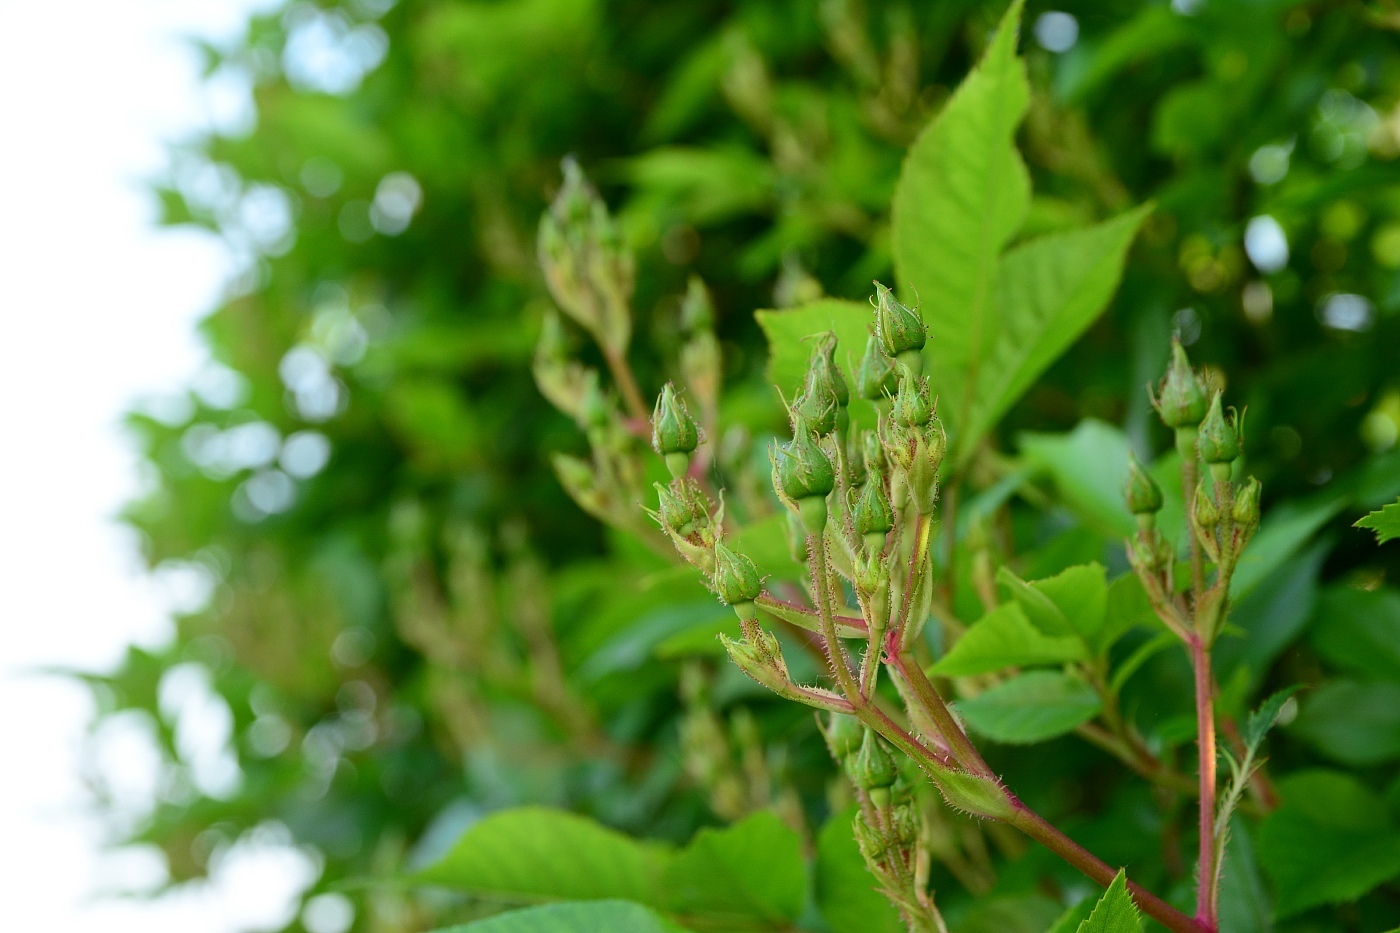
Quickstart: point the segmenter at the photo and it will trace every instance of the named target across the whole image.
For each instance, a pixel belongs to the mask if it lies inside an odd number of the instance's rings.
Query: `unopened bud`
[[[597,516],[606,512],[608,505],[606,493],[598,487],[596,474],[592,465],[586,461],[566,454],[554,453],[550,459],[561,484],[572,499],[588,512]]]
[[[1192,368],[1179,339],[1173,338],[1170,363],[1167,372],[1160,385],[1154,404],[1164,424],[1172,428],[1189,427],[1200,423],[1206,414],[1207,402],[1202,383]]]
[[[838,713],[832,713],[824,733],[827,743],[833,757],[842,762],[859,749],[865,729],[854,716]]]
[[[877,553],[883,548],[886,536],[893,526],[894,515],[882,484],[875,474],[871,474],[864,485],[855,496],[851,509],[852,522],[856,533],[863,537],[870,552]]]
[[[652,419],[653,433],[653,446],[657,453],[665,458],[669,470],[674,477],[684,476],[688,468],[689,456],[698,446],[699,434],[696,424],[671,383],[667,383],[657,400]]]
[[[892,418],[898,423],[917,428],[925,426],[932,418],[935,412],[935,406],[928,380],[905,367],[901,367],[899,390],[895,397],[891,412]]]
[[[1220,523],[1221,515],[1218,506],[1203,483],[1197,487],[1193,510],[1194,522],[1200,530],[1207,535],[1212,535]]]
[[[745,674],[760,684],[776,692],[782,692],[790,686],[791,682],[779,643],[774,635],[754,624],[746,633],[744,640],[733,640],[721,634],[720,639],[731,659]]]
[[[1128,477],[1124,489],[1124,495],[1130,512],[1138,517],[1139,526],[1145,530],[1150,530],[1154,523],[1156,514],[1163,507],[1163,497],[1160,487],[1137,460],[1135,456],[1130,453]]]
[[[856,786],[870,794],[871,800],[877,807],[882,807],[889,803],[890,789],[898,778],[896,763],[880,738],[872,731],[866,728],[860,748],[854,758],[847,758],[848,775]]]
[[[919,368],[918,356],[925,344],[927,337],[926,327],[917,311],[902,304],[889,289],[879,282],[875,282],[877,303],[876,320],[877,333],[882,349],[887,357],[905,362],[912,368]]]
[[[877,431],[868,429],[862,432],[861,440],[862,448],[862,457],[867,473],[883,477],[887,469],[887,464],[884,449]]]
[[[797,417],[793,440],[776,448],[774,455],[774,464],[780,490],[788,499],[797,502],[810,497],[824,498],[834,489],[835,479],[832,463],[815,441],[804,419]]]
[[[741,619],[747,621],[756,618],[754,601],[761,592],[761,579],[757,569],[749,558],[734,551],[721,540],[715,542],[715,567],[713,582],[715,589],[723,601],[732,607]]]
[[[1238,419],[1231,409],[1231,416],[1227,417],[1222,407],[1221,393],[1217,392],[1212,398],[1209,410],[1199,428],[1198,447],[1201,459],[1212,466],[1212,475],[1219,479],[1228,479],[1228,467],[1239,455],[1240,449],[1238,429]],[[1226,470],[1218,471],[1214,468],[1217,464],[1226,466]],[[1223,471],[1223,477],[1215,475]]]
[[[587,374],[584,392],[579,412],[579,424],[587,431],[600,431],[608,428],[613,412],[613,407],[601,387],[597,371],[589,370]]]
[[[845,407],[849,402],[850,394],[846,381],[835,359],[835,354],[838,344],[837,338],[834,332],[829,331],[820,335],[810,357],[806,378],[809,383],[818,383],[835,397],[838,406]]]
[[[659,483],[654,484],[658,492],[658,519],[665,529],[684,538],[689,538],[697,532],[701,526],[709,523],[711,506],[708,498],[696,481],[685,477],[668,487]]]
[[[1233,523],[1250,534],[1258,525],[1260,518],[1261,485],[1257,479],[1251,476],[1235,493],[1231,509],[1231,516]]]
[[[794,420],[801,419],[812,433],[819,437],[827,436],[837,429],[839,408],[835,394],[831,392],[829,386],[813,382],[810,374],[803,388],[793,403],[792,412]]]
[[[946,435],[940,421],[935,421],[916,439],[906,475],[910,498],[921,515],[933,515],[939,490],[938,475],[946,450]]]
[[[869,337],[856,376],[858,393],[863,398],[876,403],[897,392],[898,382],[897,375],[890,359],[882,351],[877,337],[872,333]]]

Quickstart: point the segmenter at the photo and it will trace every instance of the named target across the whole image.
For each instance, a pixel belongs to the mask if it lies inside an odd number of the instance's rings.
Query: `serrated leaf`
[[[1075,630],[1063,612],[1045,593],[1022,580],[1006,566],[998,569],[997,581],[1021,607],[1030,621],[1044,633],[1055,636],[1066,636],[1075,634]]]
[[[818,907],[833,933],[904,933],[905,927],[893,905],[878,890],[878,883],[867,869],[854,837],[851,825],[857,808],[853,806],[832,816],[823,827],[818,838],[815,868],[815,898]]]
[[[973,729],[995,741],[1018,744],[1042,741],[1064,734],[1097,715],[1101,709],[1101,700],[1090,685],[1079,679],[1061,672],[1035,671],[1015,677],[973,698],[958,702],[957,710]]]
[[[1375,532],[1378,544],[1383,544],[1396,538],[1400,538],[1400,499],[1376,511],[1370,513],[1355,523],[1354,527],[1370,529]]]
[[[917,296],[933,335],[924,349],[945,417],[957,428],[965,426],[979,365],[988,359],[997,326],[994,305],[1000,254],[1023,223],[1030,201],[1030,177],[1014,143],[1014,134],[1027,109],[1030,95],[1023,62],[1015,54],[1021,3],[1017,1],[1005,14],[980,63],[964,80],[942,111],[918,136],[905,159],[891,208],[892,244],[898,286],[908,299]]]
[[[1070,567],[1052,577],[1031,582],[1031,586],[1043,593],[1059,608],[1075,632],[1089,644],[1094,644],[1102,631],[1107,603],[1106,569],[1097,562]]]
[[[1327,770],[1311,770],[1290,775],[1277,782],[1283,804],[1263,821],[1258,837],[1259,862],[1275,884],[1278,917],[1284,918],[1321,904],[1349,902],[1382,883],[1400,875],[1400,835],[1384,800],[1351,775]]]
[[[1060,663],[1083,659],[1088,655],[1081,640],[1070,637],[1055,637],[1046,635],[1030,623],[1019,604],[1009,603],[994,610],[970,627],[958,640],[949,652],[932,667],[931,673],[942,676],[966,676],[997,671],[1010,666],[1028,666]]]
[[[656,904],[659,878],[671,852],[657,845],[641,843],[575,814],[547,808],[527,807],[493,813],[468,829],[440,861],[414,875],[418,881],[508,901],[617,899]]]
[[[639,904],[608,900],[599,902],[553,904],[512,911],[468,924],[439,930],[435,933],[687,933],[684,929]]]
[[[1266,735],[1276,724],[1286,702],[1298,691],[1299,687],[1293,686],[1276,692],[1266,698],[1254,712],[1249,716],[1242,736],[1247,747],[1251,752],[1256,750]]]
[[[674,855],[666,866],[661,879],[662,907],[680,916],[702,916],[734,921],[760,921],[781,926],[797,918],[805,900],[806,872],[800,836],[770,811],[762,811],[724,829],[702,829],[686,847]]]
[[[1087,919],[1079,926],[1078,933],[1141,933],[1142,925],[1137,908],[1127,890],[1125,870],[1120,870]]]

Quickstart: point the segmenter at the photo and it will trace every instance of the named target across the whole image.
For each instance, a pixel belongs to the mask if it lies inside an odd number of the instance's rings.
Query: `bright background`
[[[225,126],[252,118],[247,89],[236,85],[201,86],[199,57],[186,38],[228,39],[265,0],[83,0],[65,3],[0,0],[0,178],[5,179],[0,222],[0,423],[9,441],[0,451],[0,748],[21,750],[0,767],[0,890],[8,928],[16,930],[198,933],[282,926],[300,889],[314,879],[315,864],[274,836],[245,846],[223,860],[212,881],[154,901],[109,896],[117,892],[151,890],[163,883],[163,861],[153,852],[104,853],[102,828],[86,799],[79,762],[92,705],[77,683],[40,673],[54,667],[101,671],[115,665],[129,643],[158,646],[170,635],[169,609],[192,596],[179,578],[152,581],[141,573],[137,541],[112,518],[141,485],[135,456],[120,427],[121,412],[145,397],[154,399],[195,379],[205,361],[193,325],[214,304],[233,260],[221,241],[205,232],[156,230],[156,205],[143,186],[165,166],[164,144],[205,125]],[[123,801],[149,800],[156,775],[154,753],[144,735],[117,727],[98,736],[100,765]]]

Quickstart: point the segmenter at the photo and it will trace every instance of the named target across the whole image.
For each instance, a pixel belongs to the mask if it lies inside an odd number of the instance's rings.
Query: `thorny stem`
[[[1215,855],[1216,759],[1216,744],[1210,652],[1199,635],[1195,635],[1190,643],[1195,683],[1195,697],[1198,731],[1199,773],[1199,847],[1197,903],[1197,921],[1207,931],[1217,930],[1218,876],[1214,864]]]
[[[863,705],[864,699],[857,684],[850,660],[836,629],[831,603],[826,546],[824,533],[808,534],[807,541],[810,567],[823,637],[826,642],[827,657],[836,680],[842,691],[853,704]]]

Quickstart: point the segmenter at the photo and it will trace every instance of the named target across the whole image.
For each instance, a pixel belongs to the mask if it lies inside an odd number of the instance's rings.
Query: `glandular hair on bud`
[[[848,775],[856,786],[870,794],[871,800],[877,807],[887,806],[890,798],[890,789],[898,778],[897,766],[892,756],[886,748],[883,741],[872,731],[866,728],[859,750],[855,756],[847,761]]]
[[[1206,400],[1205,391],[1200,379],[1192,368],[1179,339],[1173,338],[1170,362],[1154,403],[1164,424],[1172,428],[1181,428],[1198,424],[1206,414]]]
[[[1258,480],[1251,476],[1235,493],[1231,508],[1231,518],[1236,525],[1251,531],[1257,526],[1260,520],[1261,486]]]
[[[1228,465],[1238,457],[1240,452],[1237,416],[1227,416],[1222,406],[1221,393],[1217,392],[1212,398],[1209,409],[1200,426],[1197,444],[1200,456],[1205,463],[1213,465],[1220,464]],[[1228,470],[1223,472],[1226,479],[1229,475]]]
[[[830,459],[815,441],[804,419],[800,415],[795,419],[794,438],[790,442],[778,446],[774,452],[776,476],[782,493],[791,501],[798,502],[811,497],[823,499],[831,492],[835,484],[835,475]]]
[[[747,621],[756,617],[754,601],[761,592],[761,578],[755,565],[747,556],[737,553],[721,540],[715,542],[715,569],[713,579],[715,589],[724,602],[734,608],[741,619]]]
[[[653,447],[666,461],[668,468],[674,477],[684,476],[688,468],[690,454],[697,448],[699,440],[698,428],[672,383],[667,383],[658,397],[652,417]]]

